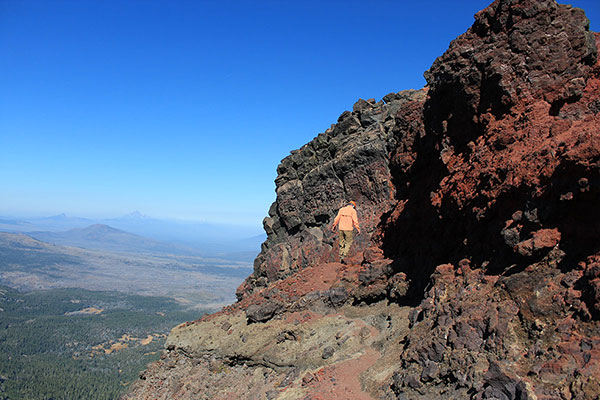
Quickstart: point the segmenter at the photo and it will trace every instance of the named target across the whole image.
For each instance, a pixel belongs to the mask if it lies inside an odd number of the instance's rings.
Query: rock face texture
[[[426,96],[426,90],[410,90],[399,93],[391,93],[378,102],[373,99],[357,101],[352,112],[345,111],[331,127],[312,141],[283,160],[279,166],[276,181],[277,198],[264,221],[264,227],[268,237],[255,261],[255,271],[238,290],[238,298],[261,289],[273,282],[291,275],[300,269],[320,263],[333,261],[338,258],[338,250],[334,243],[336,238],[330,228],[339,208],[353,200],[360,204],[357,211],[363,233],[355,239],[357,250],[355,256],[356,262],[361,262],[360,253],[369,246],[370,240],[383,215],[391,209],[397,201],[397,190],[394,183],[391,158],[400,151],[408,157],[416,135],[423,130],[421,112]]]
[[[475,16],[475,23],[426,71],[427,89],[389,94],[380,102],[359,100],[351,112],[342,113],[336,124],[282,161],[278,169],[277,198],[263,224],[268,235],[252,274],[238,290],[238,302],[216,313],[172,329],[163,358],[147,368],[125,399],[521,399],[591,399],[600,397],[600,67],[597,52],[600,35],[591,32],[583,11],[548,0],[498,0]],[[347,200],[356,200],[363,233],[358,236],[346,266],[336,262],[336,237],[329,229],[338,208]]]

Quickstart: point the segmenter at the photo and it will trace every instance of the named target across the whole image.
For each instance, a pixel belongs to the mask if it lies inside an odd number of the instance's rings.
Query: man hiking
[[[340,262],[345,264],[344,258],[347,256],[353,241],[353,228],[355,227],[360,235],[360,230],[356,210],[356,202],[350,201],[348,204],[340,209],[334,221],[331,229],[335,232],[335,228],[339,225],[339,230],[340,234],[339,239],[339,247]]]

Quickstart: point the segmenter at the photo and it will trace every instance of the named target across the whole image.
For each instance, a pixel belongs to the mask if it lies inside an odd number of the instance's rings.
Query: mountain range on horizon
[[[70,216],[64,213],[45,217],[28,218],[13,216],[0,216],[0,231],[29,234],[47,240],[69,245],[85,244],[85,248],[108,249],[129,248],[131,243],[137,243],[133,248],[146,251],[160,249],[160,252],[172,252],[191,254],[200,252],[205,255],[220,256],[227,254],[234,254],[238,257],[248,258],[252,252],[255,256],[260,249],[260,244],[267,238],[260,228],[204,222],[161,219],[150,217],[137,211],[119,217],[99,219]],[[130,235],[123,243],[113,240],[116,233],[112,232],[113,239],[107,240],[113,244],[108,245],[106,240],[97,243],[79,235],[99,231],[98,226],[106,226],[139,237],[132,241]],[[108,230],[104,229],[104,234],[108,234]]]

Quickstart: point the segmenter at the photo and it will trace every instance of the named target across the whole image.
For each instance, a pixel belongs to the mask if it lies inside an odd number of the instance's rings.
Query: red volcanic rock
[[[542,99],[552,108],[547,111],[556,116],[563,104],[578,101],[582,96],[597,56],[593,35],[589,30],[589,23],[582,10],[556,4],[554,0],[521,0],[517,2],[496,0],[492,5],[476,14],[474,25],[465,33],[452,42],[447,52],[436,60],[426,75],[430,88],[430,100],[425,110],[426,120],[431,130],[450,139],[446,144],[446,148],[454,147],[456,151],[462,152],[467,149],[468,142],[474,140],[483,133],[490,121],[501,118],[511,113],[511,109],[524,100]],[[499,145],[513,141],[507,131],[500,139]]]
[[[521,242],[516,245],[516,249],[518,253],[524,256],[531,256],[534,252],[548,248],[552,248],[559,243],[561,235],[557,229],[541,229],[532,233],[532,238]]]
[[[600,114],[600,63],[597,56],[600,35],[591,32],[583,11],[548,0],[497,0],[475,16],[475,22],[426,72],[428,89],[386,95],[382,101],[361,100],[340,116],[336,124],[282,161],[278,169],[277,198],[263,224],[268,235],[251,275],[238,290],[238,302],[216,313],[172,329],[163,359],[149,368],[126,399],[334,399],[457,399],[600,399]],[[337,262],[336,237],[329,228],[338,208],[349,200],[357,201],[362,233],[357,236],[346,266]]]
[[[491,272],[498,272],[514,264],[522,268],[529,263],[541,260],[557,243],[572,258],[581,260],[594,252],[600,239],[599,211],[597,206],[600,178],[600,137],[596,133],[600,121],[596,106],[600,101],[596,40],[582,11],[548,1],[521,0],[517,2],[497,1],[476,16],[476,21],[472,28],[453,42],[447,52],[437,60],[426,74],[430,87],[424,109],[425,134],[411,147],[416,156],[408,173],[395,176],[395,186],[410,186],[409,193],[398,192],[398,204],[383,223],[380,236],[385,255],[407,274],[417,292],[423,289],[436,265],[468,259]],[[578,83],[566,98],[563,92],[571,81]],[[560,40],[545,40],[549,37],[560,37]]]
[[[596,319],[600,319],[600,255],[596,255],[589,258],[584,270],[584,277],[582,278],[584,299],[586,302],[591,313],[594,314]]]

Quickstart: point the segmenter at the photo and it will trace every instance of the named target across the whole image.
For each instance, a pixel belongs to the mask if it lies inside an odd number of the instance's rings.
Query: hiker
[[[340,249],[339,247],[340,262],[345,264],[344,258],[347,256],[353,241],[353,228],[355,227],[360,235],[360,230],[356,210],[356,202],[350,201],[348,204],[340,209],[334,221],[331,229],[334,232],[339,223],[339,230],[340,232],[339,241]]]

